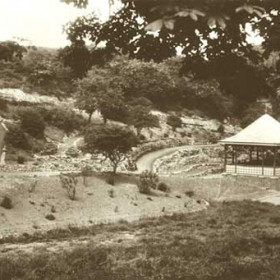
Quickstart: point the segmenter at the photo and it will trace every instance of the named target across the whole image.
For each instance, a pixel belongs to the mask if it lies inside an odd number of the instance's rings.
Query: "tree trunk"
[[[114,164],[113,169],[113,175],[115,176],[117,172],[117,168],[118,164]]]
[[[90,124],[91,123],[91,119],[94,112],[90,112],[92,113],[89,113],[88,123]]]

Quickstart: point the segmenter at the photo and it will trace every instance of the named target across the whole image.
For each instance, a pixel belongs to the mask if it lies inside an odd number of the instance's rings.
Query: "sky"
[[[89,1],[90,3],[87,9],[79,9],[61,2],[58,0],[0,0],[0,41],[10,40],[14,40],[14,38],[22,38],[28,40],[29,45],[56,48],[64,47],[69,44],[63,31],[63,25],[79,16],[88,14],[94,11],[100,18],[102,20],[108,19],[109,13],[108,0],[101,0]],[[251,32],[251,35],[248,41],[258,44],[261,42],[261,38]]]
[[[93,11],[104,20],[108,18],[109,9],[108,8],[108,1],[102,0],[90,1],[90,6],[86,9],[78,9],[70,5],[60,2],[60,0],[0,0],[0,41],[11,40],[18,37],[29,40],[32,45],[55,48],[62,47],[70,43],[66,40],[66,36],[63,32],[63,25],[79,16],[88,14]]]

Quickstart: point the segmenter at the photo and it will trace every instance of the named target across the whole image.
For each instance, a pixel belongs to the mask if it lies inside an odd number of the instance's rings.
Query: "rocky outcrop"
[[[159,173],[170,174],[180,173],[183,172],[187,173],[195,170],[200,171],[207,172],[209,168],[214,172],[218,172],[220,170],[221,158],[221,147],[216,146],[202,147],[200,148],[196,147],[192,147],[182,150],[180,150],[172,154],[159,159],[154,163],[154,170]]]

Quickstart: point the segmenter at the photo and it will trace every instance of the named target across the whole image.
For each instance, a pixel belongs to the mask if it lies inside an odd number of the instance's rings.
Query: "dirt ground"
[[[70,200],[66,190],[61,187],[59,176],[52,176],[32,177],[24,176],[6,175],[4,178],[2,175],[0,186],[0,199],[6,195],[12,199],[13,209],[6,209],[0,206],[0,236],[17,235],[39,231],[45,231],[57,228],[63,228],[71,226],[85,226],[93,224],[102,223],[115,222],[121,220],[131,221],[146,217],[150,217],[164,215],[175,212],[190,212],[199,210],[205,208],[206,204],[202,201],[197,202],[195,199],[190,198],[183,193],[173,192],[166,194],[162,192],[147,196],[139,193],[136,184],[136,179],[122,176],[117,179],[115,187],[106,183],[106,178],[101,176],[95,176],[87,177],[85,183],[83,177],[78,177],[77,192],[75,201]],[[55,219],[51,221],[45,218],[49,214],[54,215]],[[30,190],[32,185],[36,181],[38,182],[34,191]]]

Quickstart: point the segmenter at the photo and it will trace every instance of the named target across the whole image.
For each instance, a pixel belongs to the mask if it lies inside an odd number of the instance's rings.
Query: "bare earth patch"
[[[45,231],[58,228],[66,228],[70,226],[89,226],[93,224],[116,222],[120,220],[133,221],[141,218],[165,215],[171,214],[175,212],[180,212],[184,213],[196,211],[205,208],[206,204],[200,201],[198,202],[182,193],[175,192],[168,194],[160,192],[149,196],[140,194],[133,180],[119,180],[115,186],[110,185],[106,183],[106,179],[98,176],[85,178],[86,185],[82,177],[78,178],[77,192],[75,201],[70,200],[65,189],[61,188],[59,176],[43,177],[34,177],[6,175],[1,181],[0,190],[0,198],[8,196],[12,199],[13,209],[6,209],[0,206],[0,236],[28,234],[38,231]],[[32,186],[36,180],[37,182],[35,189],[31,192]],[[55,218],[50,220],[46,218],[48,214]]]

